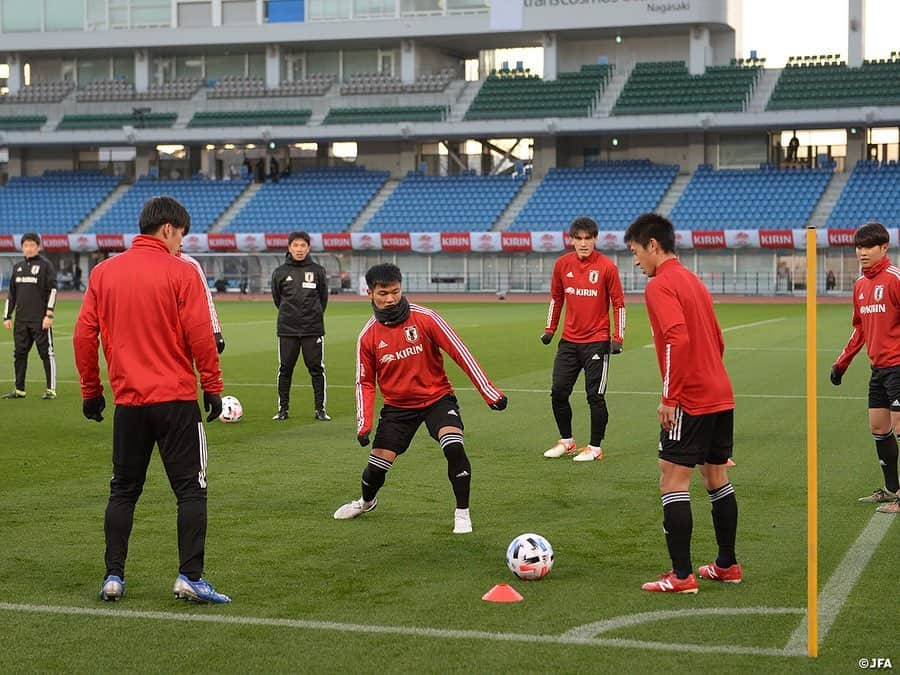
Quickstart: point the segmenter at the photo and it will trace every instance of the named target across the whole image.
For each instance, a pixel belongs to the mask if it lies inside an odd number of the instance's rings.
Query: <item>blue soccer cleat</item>
[[[123,598],[125,593],[125,583],[123,579],[116,575],[108,575],[104,581],[99,596],[103,601],[117,601]]]
[[[174,594],[177,599],[183,599],[203,604],[222,604],[232,602],[229,596],[216,592],[214,588],[205,580],[201,578],[197,581],[192,581],[184,575],[180,574],[175,582],[173,590]]]

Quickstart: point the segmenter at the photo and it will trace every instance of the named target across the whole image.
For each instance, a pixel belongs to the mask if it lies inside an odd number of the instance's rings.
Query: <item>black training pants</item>
[[[53,345],[52,329],[43,330],[40,322],[22,321],[16,320],[14,327],[14,354],[15,388],[21,391],[25,391],[25,385],[28,354],[34,344],[44,365],[47,389],[56,389],[56,366]]]
[[[132,529],[135,506],[142,491],[153,448],[157,444],[172,489],[177,499],[177,526],[180,563],[179,571],[195,581],[203,572],[207,521],[207,484],[206,480],[207,444],[199,407],[196,401],[174,401],[143,406],[116,406],[113,425],[113,477],[110,483],[110,495],[105,517],[106,555],[106,575],[116,575],[123,578],[129,538]]]
[[[551,396],[552,408],[561,438],[572,438],[572,410],[568,400],[580,372],[584,369],[586,396],[590,411],[591,424],[589,445],[599,447],[604,437],[608,421],[608,411],[605,399],[605,394],[607,383],[609,356],[609,342],[576,343],[560,340],[553,368]]]
[[[315,410],[325,409],[326,401],[326,386],[324,362],[324,336],[279,336],[279,357],[278,386],[279,410],[289,410],[290,390],[294,368],[301,352],[307,369],[310,375],[314,396]]]

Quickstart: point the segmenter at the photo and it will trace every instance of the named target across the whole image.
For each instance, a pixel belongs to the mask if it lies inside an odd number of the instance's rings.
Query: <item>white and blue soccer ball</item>
[[[554,562],[554,553],[551,545],[543,536],[533,533],[525,533],[514,538],[507,548],[506,557],[507,567],[519,578],[525,580],[538,580],[546,576],[552,569]]]
[[[222,396],[222,411],[218,419],[224,423],[236,423],[243,417],[243,410],[242,405],[236,397],[230,395]]]

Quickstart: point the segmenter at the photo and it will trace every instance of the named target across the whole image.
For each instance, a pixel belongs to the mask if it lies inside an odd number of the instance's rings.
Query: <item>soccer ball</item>
[[[525,580],[535,580],[543,578],[551,571],[554,561],[554,554],[550,543],[542,536],[532,533],[525,533],[514,538],[507,549],[506,556],[506,561],[509,568],[518,578]]]
[[[243,417],[243,409],[239,400],[235,396],[227,395],[222,398],[222,411],[218,419],[224,423],[236,423]]]

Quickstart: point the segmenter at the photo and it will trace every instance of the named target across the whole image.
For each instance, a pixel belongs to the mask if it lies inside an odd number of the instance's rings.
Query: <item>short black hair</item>
[[[165,223],[169,223],[177,229],[183,229],[186,236],[189,232],[191,219],[186,207],[174,197],[163,195],[150,197],[144,204],[139,219],[140,233],[146,235],[155,235]]]
[[[585,232],[592,238],[597,238],[599,234],[599,229],[595,220],[587,216],[578,216],[572,221],[568,232],[570,237],[574,238],[578,232]]]
[[[859,227],[854,234],[854,247],[870,248],[890,243],[890,236],[887,229],[883,224],[876,222],[868,222]]]
[[[664,253],[674,253],[675,247],[675,233],[673,224],[668,219],[661,215],[647,212],[640,215],[629,225],[625,232],[624,239],[626,244],[634,242],[645,248],[651,239],[656,240]]]
[[[395,283],[402,283],[402,274],[398,266],[391,263],[379,263],[369,268],[365,276],[367,285],[370,290],[374,290],[376,285],[386,286]]]
[[[25,241],[31,241],[35,243],[39,246],[41,245],[41,241],[40,237],[37,233],[33,232],[29,232],[22,235],[20,240],[20,244],[24,244]]]
[[[306,231],[298,230],[290,233],[288,237],[288,247],[295,239],[302,239],[309,245],[311,241],[310,235]]]

